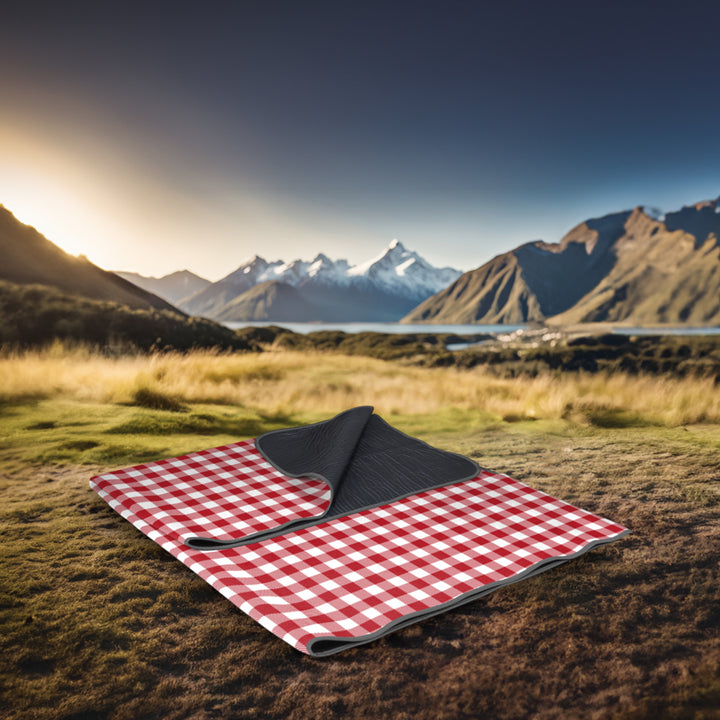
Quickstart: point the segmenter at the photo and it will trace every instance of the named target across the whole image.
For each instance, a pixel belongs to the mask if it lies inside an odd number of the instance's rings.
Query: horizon
[[[699,2],[683,4],[608,3],[592,8],[561,0],[544,5],[521,1],[510,7],[371,2],[352,8],[327,2],[287,3],[281,14],[255,4],[199,9],[190,3],[154,4],[138,20],[136,6],[13,7],[0,28],[0,200],[15,216],[73,255],[82,254],[101,267],[160,277],[183,268],[216,281],[253,254],[290,260],[323,254],[358,265],[396,238],[436,266],[470,270],[528,241],[558,242],[567,231],[586,219],[641,206],[672,210],[719,196],[720,139],[713,122],[720,109],[714,78],[713,30],[720,8]]]

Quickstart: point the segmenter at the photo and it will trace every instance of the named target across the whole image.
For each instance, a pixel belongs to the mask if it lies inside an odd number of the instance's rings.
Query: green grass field
[[[0,714],[13,720],[268,718],[307,720],[326,718],[719,718],[720,710],[720,424],[713,413],[720,404],[717,389],[700,381],[598,376],[511,381],[447,369],[408,368],[377,360],[305,354],[108,358],[56,352],[0,359],[0,530],[2,542],[0,586]],[[101,471],[251,437],[269,429],[319,420],[343,408],[373,400],[385,417],[402,430],[628,526],[634,534],[546,573],[362,647],[325,659],[308,658],[271,635],[120,517],[88,489],[88,478]]]

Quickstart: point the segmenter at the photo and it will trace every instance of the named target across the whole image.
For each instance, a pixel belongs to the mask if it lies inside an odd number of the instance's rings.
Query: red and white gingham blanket
[[[400,627],[444,611],[553,566],[630,532],[620,525],[545,494],[505,475],[482,470],[472,479],[424,491],[403,498],[246,545],[208,550],[191,549],[184,542],[190,536],[207,536],[228,540],[267,530],[292,520],[321,516],[330,503],[330,489],[321,479],[285,476],[259,453],[253,441],[246,441],[107,473],[92,478],[89,485],[117,512],[214,587],[233,604],[290,645],[313,656],[326,655],[370,641]]]

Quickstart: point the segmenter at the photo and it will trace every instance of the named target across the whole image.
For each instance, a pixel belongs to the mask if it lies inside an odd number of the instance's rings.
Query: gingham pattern
[[[101,476],[90,483],[123,516],[203,578],[240,609],[295,648],[312,654],[311,642],[324,638],[340,638],[352,643],[402,622],[409,614],[435,612],[465,596],[516,578],[549,561],[571,556],[596,543],[611,541],[627,531],[622,526],[556,499],[503,475],[484,471],[472,480],[420,493],[401,500],[249,545],[205,552],[187,548],[182,539],[197,532],[196,519],[158,516],[143,490],[144,467]],[[213,524],[227,528],[228,519],[221,523],[210,510],[202,513],[205,530]],[[236,512],[252,515],[254,507],[264,507],[264,499],[248,493],[251,505]],[[112,475],[143,496],[127,501],[128,487],[119,489]],[[254,454],[249,444],[241,444],[247,456]],[[183,503],[197,512],[197,504]],[[187,490],[175,489],[173,495]]]
[[[271,528],[295,519],[319,516],[328,508],[330,500],[330,488],[323,481],[307,478],[290,478],[277,471],[257,451],[252,441],[243,441],[182,456],[107,473],[91,479],[91,486],[102,495],[114,509],[125,508],[162,534],[179,533],[184,537],[196,535],[224,539],[240,537]]]

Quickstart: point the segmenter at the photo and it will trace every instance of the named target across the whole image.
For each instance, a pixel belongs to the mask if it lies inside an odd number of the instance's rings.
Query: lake
[[[328,330],[342,331],[348,333],[371,332],[400,334],[421,333],[452,333],[460,335],[472,335],[486,333],[509,333],[519,329],[525,329],[526,325],[483,325],[477,324],[451,325],[408,324],[375,322],[329,323],[303,323],[259,321],[252,322],[226,322],[225,326],[235,329],[246,327],[258,327],[275,326],[287,328],[297,333],[306,334],[312,332]]]
[[[707,335],[720,335],[720,327],[715,326],[709,327],[691,327],[643,328],[642,327],[630,328],[621,327],[612,329],[613,334],[632,335],[667,335],[684,336]]]
[[[233,329],[248,327],[263,327],[272,325],[286,328],[301,334],[326,330],[337,330],[349,333],[372,332],[402,334],[417,333],[453,333],[459,335],[473,335],[485,333],[511,333],[517,330],[527,328],[527,325],[489,325],[473,324],[451,325],[410,324],[373,322],[331,323],[293,323],[262,321],[252,322],[229,322],[224,324]],[[635,327],[609,327],[607,332],[625,335],[720,335],[720,327],[684,327],[649,328]]]

